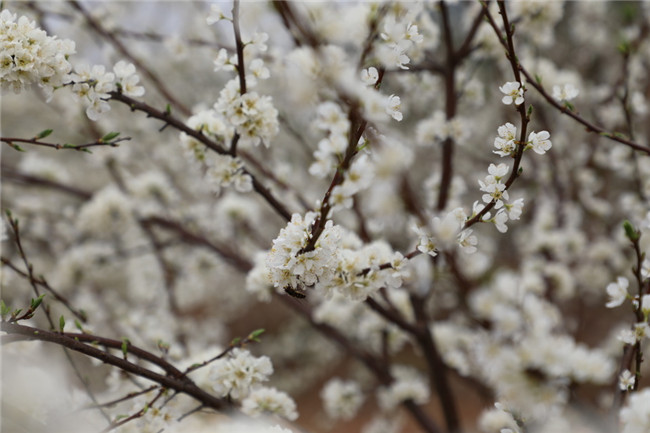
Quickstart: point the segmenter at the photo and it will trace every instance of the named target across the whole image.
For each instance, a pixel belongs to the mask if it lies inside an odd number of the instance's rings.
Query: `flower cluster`
[[[402,21],[397,20],[394,15],[389,15],[384,22],[383,32],[380,35],[384,43],[377,48],[377,54],[383,64],[389,67],[397,67],[403,69],[408,69],[407,65],[410,61],[407,52],[413,45],[423,43],[424,37],[418,31],[418,26],[410,22],[406,23]]]
[[[91,120],[98,120],[103,113],[110,110],[110,105],[107,103],[110,98],[110,92],[117,91],[122,93],[128,96],[137,97],[144,95],[145,90],[142,86],[138,86],[139,76],[135,74],[136,71],[134,66],[124,61],[120,61],[114,65],[113,72],[107,72],[104,66],[98,65],[91,67],[87,65],[82,65],[76,68],[74,73],[69,74],[73,84],[72,90],[76,97],[87,104],[86,113]]]
[[[294,422],[298,418],[298,414],[296,410],[296,405],[292,398],[286,393],[271,387],[262,387],[253,390],[242,402],[242,412],[249,416],[256,417],[264,415],[276,415]]]
[[[358,383],[354,381],[344,381],[338,378],[334,378],[329,381],[322,390],[320,395],[324,403],[324,407],[326,412],[329,417],[335,419],[350,420],[355,416],[364,401],[364,396]]]
[[[18,18],[8,10],[3,10],[0,15],[0,84],[3,90],[11,90],[15,93],[19,93],[32,84],[38,84],[50,99],[54,89],[64,84],[72,68],[68,60],[68,56],[75,53],[75,42],[68,40],[60,40],[53,36],[48,36],[46,32],[36,26],[35,22],[24,16]]]
[[[241,96],[238,79],[233,79],[226,84],[214,106],[215,111],[229,124],[233,126],[240,137],[241,144],[256,145],[262,143],[268,148],[271,140],[279,131],[279,126],[277,118],[279,112],[274,108],[271,96],[261,96],[256,92],[247,92]]]
[[[471,134],[471,123],[459,116],[450,119],[446,119],[445,113],[437,109],[429,118],[425,119],[418,123],[416,131],[416,140],[419,145],[428,146],[444,141],[449,138],[459,145],[463,145],[464,143]]]
[[[389,410],[394,408],[401,403],[407,400],[411,400],[418,404],[424,404],[429,400],[430,394],[429,388],[426,381],[418,371],[410,367],[400,365],[392,368],[394,379],[389,386],[381,388],[378,392],[378,398],[380,407],[385,410]]]
[[[311,228],[319,214],[309,211],[304,217],[295,213],[286,227],[281,230],[264,262],[258,262],[252,273],[258,277],[246,280],[250,286],[246,289],[265,297],[267,292],[264,288],[265,280],[259,277],[268,272],[268,282],[278,290],[289,289],[301,291],[305,288],[314,288],[329,296],[336,292],[349,299],[363,300],[382,287],[399,287],[402,283],[401,272],[403,271],[404,259],[400,253],[394,252],[386,242],[378,241],[364,245],[354,234],[328,220],[312,251],[304,251],[311,237]],[[392,263],[389,269],[379,269],[385,263]],[[256,270],[263,265],[265,271]]]
[[[315,120],[312,123],[312,127],[317,130],[321,130],[326,132],[327,136],[319,141],[318,148],[314,153],[315,161],[309,168],[309,173],[318,177],[325,177],[333,173],[336,167],[336,163],[344,154],[348,145],[348,141],[347,137],[350,123],[347,117],[343,112],[338,104],[328,101],[320,104],[317,108]]]
[[[213,382],[213,389],[219,396],[223,397],[228,396],[236,400],[240,400],[245,398],[262,382],[267,381],[269,377],[273,372],[273,367],[269,358],[265,356],[257,358],[253,356],[246,350],[235,348],[225,357],[218,360],[212,364],[210,371],[210,377]]]
[[[417,248],[420,252],[428,254],[435,258],[439,249],[445,249],[457,245],[466,253],[470,254],[476,251],[477,239],[472,233],[472,229],[462,229],[468,218],[465,212],[462,208],[456,208],[446,214],[443,218],[437,217],[433,217],[429,230],[415,225],[413,229],[420,239]]]

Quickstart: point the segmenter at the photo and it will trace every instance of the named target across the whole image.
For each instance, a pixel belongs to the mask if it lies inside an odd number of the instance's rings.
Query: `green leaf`
[[[61,315],[59,321],[59,328],[60,332],[63,332],[65,325],[65,319],[63,315]]]
[[[41,139],[46,137],[50,135],[53,131],[53,129],[46,129],[42,131],[36,136],[36,139]]]
[[[103,136],[100,141],[105,142],[111,141],[112,140],[120,135],[120,132],[110,132]]]
[[[123,337],[122,340],[121,349],[124,357],[126,358],[127,356],[128,350],[128,346],[130,343],[129,339],[125,337]]]
[[[236,337],[231,341],[230,345],[233,346],[235,346],[240,343],[241,339],[240,337]]]
[[[165,110],[165,114],[167,115],[171,115],[171,105],[168,103],[166,106]]]
[[[248,339],[253,341],[260,342],[259,336],[265,332],[265,329],[257,329],[249,334]]]
[[[37,298],[32,298],[31,301],[30,308],[33,312],[34,311],[39,307],[42,302],[45,295],[44,293]]]
[[[641,235],[641,232],[636,230],[632,224],[628,221],[627,220],[623,222],[623,227],[625,231],[625,233],[627,237],[631,242],[635,242],[638,241]]]
[[[76,327],[79,331],[84,332],[84,330],[80,321],[76,319],[74,321],[75,328]]]
[[[6,305],[4,301],[5,300],[0,300],[0,315],[3,321],[4,321],[6,316],[11,313],[11,308]]]
[[[542,77],[540,75],[536,74],[535,75],[535,81],[539,84],[541,85],[542,83]]]

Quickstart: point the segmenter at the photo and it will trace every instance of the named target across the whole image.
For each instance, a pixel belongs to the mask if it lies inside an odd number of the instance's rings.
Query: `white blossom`
[[[325,385],[320,394],[323,401],[325,410],[328,416],[334,419],[350,420],[356,415],[360,407],[364,401],[364,397],[358,383],[353,381],[344,381],[338,378],[333,378]]]
[[[502,102],[507,105],[514,103],[516,105],[521,105],[524,101],[524,90],[520,82],[506,82],[504,85],[499,87],[499,90],[506,95],[502,98]]]

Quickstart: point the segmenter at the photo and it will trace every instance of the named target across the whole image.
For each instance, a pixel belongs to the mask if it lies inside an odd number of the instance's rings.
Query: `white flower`
[[[211,25],[221,20],[222,19],[227,19],[227,18],[223,13],[219,4],[215,3],[211,5],[210,12],[207,18],[206,19],[207,25]]]
[[[629,295],[627,289],[629,285],[629,281],[624,277],[618,277],[616,282],[613,282],[607,285],[606,290],[611,300],[606,304],[606,307],[611,308],[617,307],[621,305],[626,300]]]
[[[524,90],[520,82],[506,82],[504,85],[499,87],[499,90],[507,96],[502,97],[502,102],[508,106],[514,102],[516,106],[522,104],[524,101],[523,93],[524,95]]]
[[[292,398],[286,393],[271,387],[262,387],[251,392],[242,402],[242,412],[250,416],[255,417],[263,415],[277,415],[288,420],[293,421],[298,418],[298,414],[296,410],[296,405]]]
[[[645,317],[647,317],[650,313],[650,294],[647,294],[642,296],[641,306],[641,310]]]
[[[134,97],[139,97],[144,95],[145,91],[144,87],[137,85],[139,81],[139,77],[136,73],[136,67],[132,64],[124,61],[120,61],[114,65],[114,71],[117,82],[123,94]]]
[[[530,132],[528,139],[530,148],[535,152],[539,154],[543,154],[547,151],[552,147],[552,143],[549,139],[550,135],[548,131],[542,131],[538,133]]]
[[[363,69],[361,72],[361,80],[367,85],[373,85],[378,81],[379,75],[377,70],[375,67],[371,67],[367,69]]]
[[[393,368],[394,381],[388,387],[381,387],[377,393],[379,405],[383,410],[391,410],[404,401],[411,400],[417,404],[425,404],[429,399],[430,394],[429,392],[428,381],[423,378],[421,374],[412,368],[403,366],[398,366]]]
[[[364,399],[361,389],[358,383],[353,381],[344,381],[338,378],[334,378],[327,383],[320,393],[321,398],[324,403],[324,407],[327,414],[330,418],[336,419],[349,420],[354,417],[363,403]]]
[[[619,379],[619,388],[624,391],[630,390],[634,387],[636,379],[634,375],[628,370],[626,369],[620,374]]]
[[[498,149],[493,152],[501,156],[509,156],[514,154],[516,150],[516,135],[517,129],[514,125],[510,123],[506,123],[498,128],[498,133],[499,137],[495,138],[494,142],[494,146]]]
[[[579,95],[579,91],[572,83],[568,83],[561,86],[555,85],[553,87],[553,98],[562,101],[569,101],[573,99]]]
[[[627,404],[620,412],[620,420],[623,426],[622,433],[645,433],[650,431],[650,388],[644,388],[644,389],[629,395],[629,399]]]
[[[248,395],[253,387],[261,382],[266,381],[273,372],[273,367],[269,358],[265,356],[257,358],[253,356],[246,350],[235,348],[225,357],[220,359],[213,363],[210,372],[211,379],[215,382],[213,386],[214,391],[221,397],[229,396],[236,400],[244,398]]]
[[[503,209],[500,209],[496,214],[494,218],[494,222],[496,227],[499,232],[503,233],[507,232],[508,228],[506,224],[508,220],[508,216],[507,212]]]
[[[390,95],[388,99],[388,103],[387,105],[386,112],[397,121],[401,121],[404,117],[400,111],[401,107],[401,100],[399,96],[394,95]]]

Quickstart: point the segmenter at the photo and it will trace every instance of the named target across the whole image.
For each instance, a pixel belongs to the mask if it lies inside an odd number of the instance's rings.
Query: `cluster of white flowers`
[[[336,258],[341,242],[343,228],[339,226],[334,226],[332,220],[328,221],[313,250],[306,252],[301,251],[307,244],[309,240],[311,227],[318,215],[316,212],[308,212],[304,217],[299,214],[293,214],[291,220],[286,227],[281,230],[266,258],[266,265],[270,272],[273,285],[281,288],[288,287],[300,289],[305,286],[309,287],[332,280],[336,265]]]
[[[278,390],[272,387],[260,387],[252,391],[242,402],[242,412],[253,417],[258,417],[264,415],[276,415],[294,422],[298,418],[298,414],[296,410],[296,405],[293,399],[286,393]]]
[[[517,149],[517,136],[516,138],[517,129],[514,125],[508,122],[498,128],[498,137],[495,138],[494,145],[497,150],[493,151],[495,153],[503,157],[508,156],[514,157]],[[549,139],[550,135],[548,131],[533,132],[530,133],[524,150],[532,149],[536,154],[545,154],[553,146]]]
[[[312,127],[317,130],[321,130],[326,132],[327,136],[319,141],[318,148],[314,153],[315,161],[309,168],[309,173],[318,177],[325,177],[333,173],[336,168],[336,163],[344,154],[348,145],[348,141],[347,137],[350,126],[350,122],[339,106],[334,102],[328,101],[320,104],[317,108],[315,120],[312,123]]]
[[[98,120],[101,114],[110,110],[110,106],[107,101],[110,97],[109,93],[115,91],[120,92],[128,96],[137,97],[144,95],[145,91],[143,87],[137,85],[139,78],[133,65],[124,61],[120,61],[114,65],[113,72],[107,72],[104,66],[98,65],[91,67],[87,65],[82,65],[76,68],[74,72],[69,75],[73,83],[72,90],[76,97],[83,101],[87,104],[86,115],[92,120]]]
[[[540,277],[532,272],[520,277],[513,274],[502,273],[490,286],[473,293],[469,300],[470,307],[477,317],[489,321],[493,330],[488,334],[468,333],[469,342],[465,338],[457,339],[459,348],[466,352],[470,370],[477,371],[496,392],[497,398],[508,405],[513,411],[523,417],[530,417],[530,422],[542,420],[556,408],[564,404],[568,395],[568,385],[573,381],[579,383],[591,382],[598,384],[610,383],[616,367],[613,357],[601,349],[588,347],[575,341],[571,336],[557,332],[562,328],[561,313],[557,307],[543,298],[543,283],[534,281]]]
[[[237,401],[246,398],[250,394],[252,390],[262,382],[267,381],[269,377],[273,372],[273,367],[270,359],[266,356],[256,358],[246,350],[235,348],[225,357],[218,360],[213,363],[210,369],[210,377],[213,382],[213,390],[221,397],[229,396]]]
[[[443,218],[435,217],[432,220],[429,228],[424,228],[417,226],[413,226],[413,229],[419,237],[419,242],[417,248],[420,252],[428,254],[435,258],[439,249],[445,249],[457,245],[465,252],[469,254],[476,251],[477,239],[472,233],[472,229],[462,229],[468,218],[465,212],[462,208],[456,208],[446,214]]]
[[[645,339],[650,337],[650,326],[647,321],[650,315],[650,294],[646,294],[641,297],[640,309],[643,316],[643,320],[633,325],[631,329],[624,329],[619,332],[618,339],[626,344],[632,345]],[[635,306],[639,306],[639,296],[633,297],[628,291],[629,281],[626,277],[619,276],[615,282],[611,282],[606,287],[606,291],[609,297],[609,301],[605,304],[607,308],[614,308],[619,306],[628,300],[632,300]]]
[[[197,168],[205,169],[205,178],[215,193],[219,193],[222,188],[233,186],[236,191],[243,192],[252,191],[252,178],[244,170],[243,163],[239,158],[228,155],[221,155],[214,152],[209,152],[206,146],[195,138],[185,133],[180,133],[181,144],[185,151],[186,158],[192,163],[197,164]],[[190,117],[187,122],[188,126],[202,133],[208,137],[220,143],[224,143],[232,138],[235,132],[234,127],[229,125],[214,109],[201,111]]]
[[[508,228],[506,224],[509,220],[517,220],[520,218],[524,204],[523,198],[517,199],[510,203],[509,200],[509,195],[504,183],[502,181],[509,170],[509,168],[506,164],[502,163],[498,165],[492,164],[488,167],[488,174],[484,180],[478,180],[480,186],[480,190],[484,192],[482,199],[484,203],[496,202],[494,207],[497,211],[493,218],[489,212],[483,216],[483,221],[493,222],[498,230],[502,233],[506,232]],[[473,216],[481,212],[485,205],[475,201],[473,208]]]
[[[234,158],[228,155],[220,155],[216,154],[207,159],[207,163],[208,169],[206,173],[206,178],[213,187],[214,191],[218,193],[221,187],[227,187],[232,185],[237,192],[248,192],[252,190],[252,179],[250,175],[246,174],[243,170],[243,162],[238,158]]]
[[[255,277],[247,278],[247,290],[258,294],[262,299],[268,297],[268,284],[280,291],[287,288],[300,291],[306,288],[313,288],[329,296],[336,292],[343,295],[348,299],[363,300],[382,287],[399,287],[402,283],[402,273],[405,260],[399,252],[394,252],[387,242],[379,241],[364,245],[354,234],[328,220],[312,251],[303,251],[311,238],[311,228],[318,215],[316,212],[308,212],[304,217],[295,213],[287,226],[280,231],[264,261],[258,261],[251,272]],[[389,269],[379,269],[383,263],[392,263]]]
[[[357,413],[364,401],[364,396],[358,383],[354,381],[344,381],[339,378],[333,378],[325,385],[320,394],[324,404],[325,411],[330,418],[336,419],[349,420],[353,418]]]
[[[235,78],[228,82],[222,90],[218,99],[214,106],[215,111],[230,125],[234,127],[240,138],[240,143],[244,145],[258,145],[262,143],[269,148],[271,139],[279,133],[278,112],[274,107],[270,96],[261,96],[256,92],[250,92],[240,95],[239,79]],[[266,73],[260,72],[261,76],[269,77]]]
[[[418,31],[418,26],[410,22],[406,22],[399,20],[393,15],[389,15],[384,21],[383,31],[380,35],[384,43],[376,48],[377,54],[380,60],[385,66],[390,67],[396,66],[402,69],[409,69],[406,65],[411,61],[407,53],[413,45],[423,43],[424,37]]]
[[[24,16],[17,19],[17,15],[5,9],[0,14],[0,83],[3,90],[11,90],[17,94],[35,82],[42,88],[50,99],[54,89],[64,84],[71,69],[68,56],[75,53],[75,42],[68,40],[60,40],[52,36],[48,36],[46,32],[36,26],[35,22]]]
[[[419,122],[416,131],[416,140],[419,145],[428,146],[442,142],[449,138],[459,145],[463,145],[470,135],[472,131],[470,122],[459,116],[453,118],[448,120],[442,111],[436,109],[430,117]]]
[[[389,386],[380,388],[377,393],[378,401],[381,408],[385,410],[393,409],[406,400],[411,400],[417,404],[424,404],[429,401],[430,393],[427,380],[416,370],[411,367],[400,365],[392,367],[391,371],[393,375],[393,381]]]
[[[643,390],[630,394],[628,403],[620,412],[620,420],[623,426],[622,433],[642,433],[650,431],[650,388],[644,388]]]

